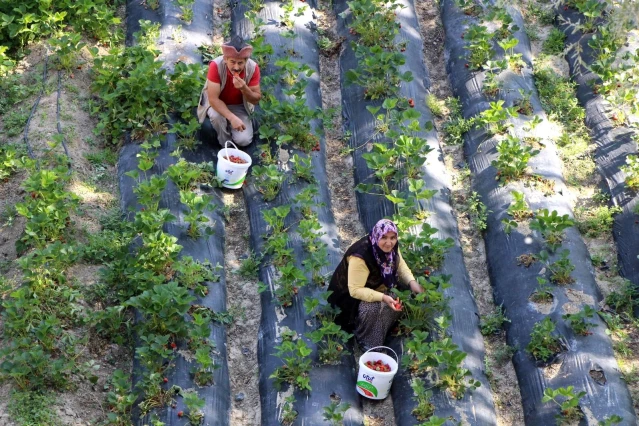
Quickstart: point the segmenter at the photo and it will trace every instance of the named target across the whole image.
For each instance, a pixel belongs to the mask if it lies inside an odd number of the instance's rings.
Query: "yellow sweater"
[[[348,286],[349,292],[352,297],[363,301],[372,302],[382,301],[383,295],[387,289],[385,285],[381,285],[375,289],[366,288],[365,285],[370,272],[364,260],[355,256],[350,256],[347,258],[348,264]],[[398,277],[400,281],[406,284],[415,279],[412,273],[399,252]]]

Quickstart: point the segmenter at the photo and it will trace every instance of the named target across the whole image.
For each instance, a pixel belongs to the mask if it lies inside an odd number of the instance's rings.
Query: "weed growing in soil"
[[[12,420],[19,424],[30,425],[42,425],[59,426],[61,423],[53,409],[56,399],[54,395],[49,393],[26,392],[15,390],[11,394],[7,408]]]
[[[258,279],[259,267],[261,261],[261,257],[254,252],[250,251],[248,256],[243,260],[238,271],[238,273],[241,277],[249,279]]]
[[[469,216],[472,224],[474,228],[480,231],[486,230],[487,226],[488,210],[484,203],[480,200],[479,195],[477,192],[474,191],[467,197],[465,209]]]
[[[542,52],[543,52],[549,55],[557,55],[561,54],[564,50],[565,36],[564,32],[553,26],[547,38],[544,42],[542,46]]]
[[[588,237],[594,238],[601,237],[608,235],[612,232],[612,227],[614,223],[614,216],[622,212],[621,207],[615,206],[598,206],[600,207],[586,208],[579,208],[575,209],[575,213],[577,220],[577,226],[580,232]]]
[[[503,331],[504,323],[512,321],[505,317],[503,310],[503,306],[499,305],[492,313],[481,316],[480,328],[482,335],[486,336],[500,333]]]
[[[550,317],[546,317],[542,321],[535,324],[530,336],[531,339],[525,350],[530,353],[535,359],[544,362],[548,361],[562,350],[562,346],[559,339],[555,334],[555,324]]]

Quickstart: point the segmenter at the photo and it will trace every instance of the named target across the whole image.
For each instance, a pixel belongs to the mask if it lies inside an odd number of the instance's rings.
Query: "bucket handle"
[[[239,150],[238,148],[232,141],[228,140],[227,140],[225,144],[225,149],[228,149],[228,144],[230,143],[232,145],[234,149]]]
[[[364,353],[365,354],[373,350],[378,348],[382,348],[390,350],[395,356],[395,359],[398,365],[399,365],[399,359],[395,351],[389,347],[383,346],[377,346],[371,348]]]

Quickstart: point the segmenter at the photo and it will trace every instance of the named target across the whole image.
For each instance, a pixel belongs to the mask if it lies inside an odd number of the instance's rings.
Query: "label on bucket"
[[[376,387],[370,383],[369,383],[365,381],[358,381],[356,384],[364,393],[366,396],[371,397],[377,397],[378,395],[378,391]]]

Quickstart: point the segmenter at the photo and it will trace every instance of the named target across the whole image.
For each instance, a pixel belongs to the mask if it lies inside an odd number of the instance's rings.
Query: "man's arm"
[[[215,83],[208,79],[207,88],[207,93],[209,101],[210,106],[217,112],[224,117],[230,122],[233,129],[238,130],[244,130],[245,127],[241,119],[239,118],[229,110],[226,104],[219,98],[221,91],[221,86],[219,83]]]
[[[262,97],[260,85],[259,84],[254,86],[248,86],[245,84],[243,88],[240,89],[245,99],[250,103],[256,106]]]

